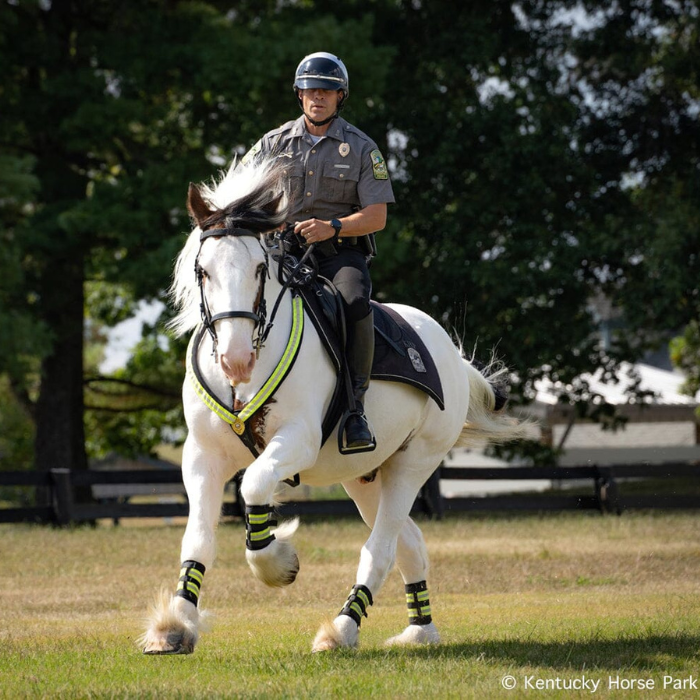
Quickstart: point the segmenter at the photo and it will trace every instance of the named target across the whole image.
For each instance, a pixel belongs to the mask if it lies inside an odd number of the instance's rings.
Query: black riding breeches
[[[352,248],[341,248],[337,254],[326,257],[317,256],[320,274],[330,280],[337,289],[343,300],[346,318],[347,322],[351,325],[364,318],[369,314],[371,309],[369,302],[372,290],[372,285],[365,254],[359,250]]]

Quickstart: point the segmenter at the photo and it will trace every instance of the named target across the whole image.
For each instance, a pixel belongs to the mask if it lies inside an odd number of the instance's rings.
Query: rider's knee
[[[371,311],[369,300],[363,297],[357,297],[350,300],[346,300],[345,309],[345,313],[347,322],[354,325],[356,323],[367,317]]]

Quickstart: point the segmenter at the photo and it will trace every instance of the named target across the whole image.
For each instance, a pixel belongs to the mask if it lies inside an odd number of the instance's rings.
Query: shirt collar
[[[332,122],[325,136],[331,138],[341,141],[346,141],[344,134],[347,123],[345,120],[338,116]],[[303,115],[301,115],[295,122],[291,132],[291,137],[301,137],[307,132]]]

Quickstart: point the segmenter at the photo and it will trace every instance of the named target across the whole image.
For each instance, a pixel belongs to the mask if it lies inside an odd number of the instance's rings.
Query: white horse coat
[[[184,447],[182,469],[191,509],[182,545],[181,560],[209,569],[215,558],[215,532],[226,482],[240,469],[246,469],[240,489],[247,506],[270,506],[280,482],[299,474],[301,483],[320,486],[342,483],[372,531],[361,553],[351,608],[318,632],[312,648],[316,651],[358,644],[359,624],[351,609],[353,601],[363,616],[396,560],[407,587],[427,580],[427,554],[422,534],[408,515],[420,488],[452,447],[486,440],[503,441],[521,438],[524,426],[494,409],[493,387],[463,356],[439,324],[421,311],[404,305],[391,305],[418,333],[435,361],[443,388],[445,409],[420,390],[402,383],[372,381],[365,399],[365,410],[378,442],[375,451],[341,456],[334,435],[321,447],[321,426],[336,383],[336,372],[309,318],[305,319],[302,347],[292,369],[253,420],[261,452],[256,459],[228,424],[205,404],[192,381],[186,379],[182,395],[189,434]],[[270,162],[231,171],[216,189],[204,189],[204,198],[191,187],[189,207],[198,224],[178,259],[173,290],[180,312],[173,326],[180,333],[192,330],[200,321],[200,293],[193,270],[196,262],[202,271],[204,297],[212,315],[233,310],[251,312],[260,307],[261,282],[269,263],[271,272],[264,285],[265,306],[270,311],[281,293],[282,299],[263,348],[256,357],[254,319],[246,317],[223,318],[215,322],[216,348],[207,336],[196,353],[201,373],[220,404],[242,406],[252,401],[278,365],[292,328],[292,295],[283,289],[264,240],[248,235],[210,236],[200,241],[201,226],[211,232],[226,226],[268,232],[284,221],[285,199],[280,173]],[[162,600],[143,639],[145,653],[191,653],[200,633],[201,615],[195,602],[176,595]],[[266,547],[245,551],[254,574],[269,586],[287,585],[293,581],[300,565],[290,539],[298,525],[296,521],[278,526]],[[423,624],[410,624],[392,643],[436,643],[440,638],[426,606],[408,613]],[[203,574],[191,571],[180,580],[198,592]],[[378,469],[376,479],[368,484],[358,479]]]

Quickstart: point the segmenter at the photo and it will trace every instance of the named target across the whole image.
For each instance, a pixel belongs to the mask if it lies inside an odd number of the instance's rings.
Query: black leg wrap
[[[430,603],[429,601],[426,581],[419,582],[405,585],[406,597],[410,624],[422,625],[426,625],[432,622]]]
[[[177,589],[175,595],[184,598],[190,602],[197,606],[202,582],[205,571],[205,566],[198,562],[189,560],[182,563],[180,573]]]
[[[339,614],[347,615],[353,619],[359,627],[363,616],[367,617],[366,609],[373,604],[373,599],[370,591],[365,585],[355,585],[352,590],[344,606]]]
[[[250,550],[257,551],[266,547],[276,538],[270,531],[270,526],[277,525],[277,521],[273,515],[273,508],[267,504],[260,506],[246,506],[245,514],[246,524],[246,547]]]

